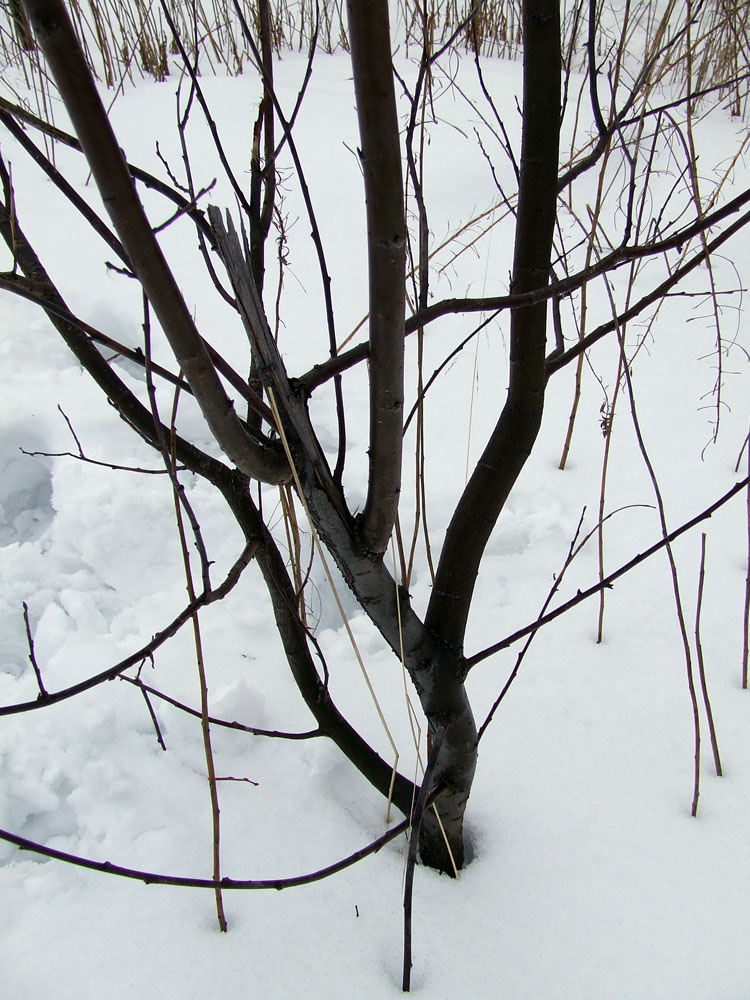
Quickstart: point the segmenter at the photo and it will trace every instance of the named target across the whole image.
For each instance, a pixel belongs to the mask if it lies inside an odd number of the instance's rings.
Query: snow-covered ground
[[[413,992],[423,997],[555,1000],[742,1000],[750,995],[750,872],[750,704],[740,685],[744,583],[747,566],[747,508],[741,495],[674,546],[689,634],[693,639],[702,529],[707,535],[701,640],[725,775],[715,777],[704,718],[699,815],[692,819],[693,721],[669,569],[663,552],[624,578],[607,595],[603,642],[596,644],[596,598],[540,631],[484,739],[467,819],[472,859],[458,881],[416,871]],[[140,647],[184,605],[186,595],[167,479],[19,452],[76,451],[61,407],[90,458],[154,468],[159,464],[85,376],[40,311],[7,295],[0,300],[0,705],[36,696],[21,610],[26,601],[45,685],[53,691],[96,673]],[[229,934],[219,934],[210,891],[144,885],[60,864],[0,843],[0,993],[9,1000],[260,997],[381,998],[400,992],[404,841],[325,881],[281,892],[225,893]],[[145,870],[207,878],[211,872],[210,813],[199,725],[165,703],[154,703],[168,752],[161,750],[141,694],[116,680],[51,708],[1,718],[0,827],[60,850]],[[715,332],[705,298],[671,298],[654,326],[629,329],[630,343],[647,334],[632,369],[638,414],[672,528],[699,512],[745,474],[734,470],[748,427],[748,327],[740,296],[726,295],[722,398],[716,443]],[[322,741],[273,741],[213,728],[217,774],[252,780],[221,783],[222,872],[236,878],[278,878],[316,870],[367,844],[385,829],[383,802],[333,747]],[[568,467],[557,469],[572,398],[573,366],[552,378],[541,438],[489,545],[472,613],[466,651],[475,653],[535,618],[561,566],[585,505],[584,532],[596,524],[604,441],[600,408],[615,386],[618,346],[606,341],[591,351]],[[328,256],[340,340],[367,309],[356,117],[347,56],[321,57],[295,131]],[[313,726],[285,666],[259,576],[252,565],[228,600],[201,613],[213,714],[252,726],[301,732]],[[19,220],[74,312],[127,345],[142,341],[140,296],[127,279],[104,270],[102,249],[8,135],[1,150],[12,166]],[[507,320],[501,316],[461,353],[429,392],[426,409],[428,518],[436,551],[464,479],[494,421],[505,384]],[[493,180],[472,129],[484,126],[453,89],[436,106],[425,180],[435,244],[497,201]],[[624,394],[615,413],[607,508],[604,554],[610,571],[661,536],[651,489]],[[285,168],[283,186],[290,244],[282,310],[281,346],[292,375],[327,356],[320,289],[298,188]],[[129,160],[158,172],[154,143],[179,172],[173,82],[140,84],[117,97],[111,116]],[[336,702],[385,756],[390,751],[318,565],[314,607]],[[202,331],[241,371],[245,363],[245,335],[203,276],[188,224],[168,228],[162,239]],[[352,625],[408,775],[415,757],[400,667],[352,605]],[[440,295],[506,291],[511,231],[499,223],[478,246],[444,268]],[[202,80],[237,174],[245,181],[257,87],[249,78]],[[142,669],[147,681],[195,707],[200,695],[191,638],[185,630]],[[238,530],[206,485],[186,479],[219,580],[242,549]],[[361,373],[347,377],[344,394],[353,411],[345,487],[353,507],[362,496],[366,465],[365,388]],[[747,128],[720,109],[699,125],[700,167],[706,179],[736,154]],[[515,663],[515,647],[475,666],[468,683],[478,721],[482,722]],[[520,65],[486,61],[484,73],[516,142]],[[750,234],[739,234],[713,266],[722,293],[747,281]],[[453,318],[431,326],[424,341],[427,376],[476,321]],[[567,572],[561,598],[597,580],[596,541],[592,538]],[[216,177],[212,149],[194,114],[192,149],[197,187]],[[277,66],[279,97],[291,108],[304,70],[303,57],[289,54]],[[336,440],[330,393],[321,389],[311,403],[326,448]],[[95,205],[85,167],[76,153],[58,147],[57,162]],[[591,328],[611,315],[604,288],[597,284],[588,295]],[[411,588],[417,610],[424,610],[430,578],[422,555]],[[182,401],[183,424],[201,447],[212,448],[200,418]],[[158,197],[145,195],[154,223],[170,214]],[[730,195],[748,185],[750,172],[740,159]],[[118,370],[142,394],[142,375],[123,361]],[[593,197],[594,180],[578,188],[580,216]],[[689,290],[705,291],[709,273],[702,267]],[[234,205],[222,181],[210,200]],[[415,387],[415,344],[410,351],[409,401]],[[409,522],[411,465],[409,457],[404,517]],[[270,267],[267,301],[272,308],[275,274]],[[477,91],[468,65],[462,85]]]

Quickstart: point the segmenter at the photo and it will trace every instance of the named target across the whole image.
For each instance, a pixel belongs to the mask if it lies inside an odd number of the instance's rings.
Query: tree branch
[[[610,588],[616,580],[697,525],[710,517],[736,495],[746,488],[750,482],[750,476],[737,483],[726,493],[702,512],[680,526],[595,584],[583,591],[579,590],[575,596],[550,612],[539,617],[532,623],[517,630],[502,640],[467,658],[467,671],[483,660],[507,648],[520,639],[528,635],[564,614],[573,607],[605,589]]]
[[[425,624],[456,651],[461,651],[477,574],[488,539],[507,498],[529,455],[541,423],[545,388],[546,302],[511,310],[510,382],[506,402],[492,435],[461,497],[446,534]],[[518,205],[512,283],[512,293],[534,293],[548,284],[556,209],[561,80],[559,3],[555,0],[526,0],[523,7],[524,54],[523,67],[523,124]]]
[[[274,730],[268,730],[246,725],[235,721],[229,721],[212,716],[208,716],[208,720],[211,725],[246,733],[255,736],[294,741],[313,739],[325,735],[320,728],[303,732],[289,732]],[[151,695],[171,705],[178,710],[200,720],[201,712],[185,704],[163,692],[145,683],[138,677],[133,677],[123,674],[119,679],[140,689],[144,695]]]
[[[250,437],[241,424],[223,387],[151,228],[104,109],[62,0],[25,0],[26,9],[69,114],[115,229],[156,314],[216,440],[230,459],[249,476],[268,482],[288,481],[289,471],[284,455]]]
[[[242,890],[283,889],[303,885],[326,878],[355,864],[366,857],[377,852],[408,829],[411,820],[407,818],[371,843],[343,859],[313,873],[285,878],[265,879],[240,879],[224,878],[218,880],[167,875],[142,871],[113,864],[107,861],[99,862],[55,849],[4,830],[0,830],[0,839],[32,852],[90,870],[140,881],[148,885],[154,884],[213,889]]]
[[[390,539],[398,507],[401,479],[404,382],[404,336],[406,232],[400,143],[391,58],[391,44],[387,0],[347,0],[349,35],[361,145],[360,158],[364,177],[368,236],[370,393],[370,436],[368,493],[359,528],[363,547],[377,555],[382,555]]]
[[[370,783],[387,798],[392,786],[392,802],[407,816],[415,791],[413,783],[398,773],[394,774],[392,766],[382,759],[338,710],[332,700],[328,686],[319,676],[309,649],[307,632],[299,614],[299,602],[280,552],[247,492],[236,492],[224,494],[246,538],[257,546],[255,558],[265,581],[273,607],[276,624],[292,675],[305,703],[321,729]]]
[[[548,357],[546,365],[548,377],[565,366],[606,335],[619,329],[649,306],[664,299],[670,290],[678,284],[722,245],[750,223],[750,212],[747,212],[696,253],[685,263],[676,268],[666,279],[622,313],[597,327],[564,352],[552,354]]]
[[[206,237],[210,237],[210,230],[202,212],[176,189],[148,172],[128,162],[127,167],[132,177],[148,188],[155,191],[177,206],[178,211],[189,216],[192,222]],[[81,145],[76,137],[44,121],[26,109],[9,101],[0,95],[0,110],[7,112],[19,121],[22,121],[56,141],[79,152],[83,152]]]
[[[139,649],[118,663],[78,683],[51,693],[47,692],[34,701],[17,703],[12,705],[0,706],[0,716],[13,715],[35,710],[69,699],[102,683],[115,679],[127,669],[152,656],[155,651],[182,628],[199,609],[221,600],[230,592],[239,580],[243,571],[252,559],[255,551],[253,543],[248,542],[240,556],[232,567],[224,580],[219,586],[201,593],[193,600],[163,629]]]

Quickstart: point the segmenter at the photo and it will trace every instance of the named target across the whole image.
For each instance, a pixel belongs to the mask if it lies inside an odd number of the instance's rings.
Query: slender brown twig
[[[684,653],[688,689],[693,717],[694,733],[694,778],[691,811],[692,816],[696,817],[700,790],[700,761],[701,743],[700,720],[692,657],[683,608],[678,572],[667,527],[666,514],[662,494],[651,459],[648,453],[638,417],[632,378],[629,365],[625,356],[625,347],[622,335],[618,331],[618,338],[623,359],[623,369],[630,407],[633,427],[640,452],[651,482],[658,510],[665,551],[669,565],[675,603],[675,610]]]
[[[176,444],[176,421],[179,389],[175,393],[170,423],[171,439],[171,449],[165,439],[156,399],[156,392],[150,369],[151,346],[148,302],[144,294],[144,348],[148,394],[165,466],[171,478],[175,518],[182,557],[187,592],[191,603],[195,601],[195,590],[183,516],[183,508],[189,519],[200,558],[204,590],[210,588],[209,561],[198,522],[177,476],[175,448]],[[213,841],[213,876],[216,881],[220,881],[220,811],[209,721],[208,688],[198,610],[192,614],[193,635],[199,682],[201,710],[201,725],[211,806]],[[226,932],[228,928],[221,891],[218,887],[215,891],[217,918],[220,931]],[[149,705],[147,693],[142,691]]]
[[[709,697],[701,637],[701,616],[705,575],[706,551],[706,535],[704,531],[701,535],[701,552],[698,589],[696,604],[695,631],[696,656],[698,665],[700,682],[703,700],[707,718],[715,768],[717,776],[723,775],[712,709]]]
[[[207,720],[213,726],[226,728],[256,736],[287,740],[304,740],[316,738],[323,735],[322,729],[318,729],[297,733],[262,729],[242,724],[236,721],[229,721],[210,715]],[[119,679],[137,687],[144,692],[165,702],[182,712],[199,719],[201,715],[200,711],[182,703],[173,697],[145,683],[138,677],[133,677],[123,674]]]
[[[535,621],[520,628],[505,638],[466,658],[467,670],[472,668],[480,662],[507,648],[539,628],[557,619],[578,604],[599,593],[602,588],[611,588],[616,581],[682,535],[710,517],[739,493],[745,490],[750,484],[750,473],[708,507],[640,553],[598,582],[584,590],[578,590],[575,596]]]
[[[404,907],[404,937],[402,992],[409,992],[412,962],[412,921],[414,876],[421,823],[430,796],[433,776],[438,757],[445,735],[445,728],[441,726],[432,736],[432,744],[428,761],[416,801],[409,828],[409,843],[405,875],[403,909]]]
[[[167,641],[171,638],[189,621],[196,610],[221,600],[229,593],[238,582],[243,571],[252,559],[258,542],[252,541],[247,543],[240,556],[231,568],[223,582],[212,590],[202,592],[147,643],[136,651],[114,665],[86,679],[68,687],[52,692],[47,692],[43,697],[33,701],[22,702],[10,705],[0,706],[0,717],[31,711],[64,701],[107,681],[113,680],[130,667],[134,666],[150,656]]]
[[[28,647],[29,651],[29,659],[35,674],[39,690],[39,699],[45,699],[49,697],[44,685],[40,668],[36,659],[34,641],[30,625],[28,604],[24,601],[22,604],[24,621]]]

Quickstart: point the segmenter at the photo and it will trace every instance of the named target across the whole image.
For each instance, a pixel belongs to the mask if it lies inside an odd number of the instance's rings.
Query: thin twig
[[[29,652],[29,659],[34,671],[39,689],[39,699],[47,699],[49,696],[44,685],[41,672],[36,659],[33,636],[31,630],[29,618],[28,604],[24,601],[22,604],[25,627]]]
[[[611,588],[616,580],[623,576],[682,535],[713,515],[718,510],[750,485],[750,474],[735,485],[716,501],[698,514],[625,563],[602,580],[584,590],[578,590],[575,596],[535,621],[519,629],[497,642],[466,659],[467,671],[484,660],[512,645],[532,632],[563,615],[572,608],[598,593],[603,588]]]
[[[182,557],[187,592],[191,601],[195,601],[195,591],[183,515],[183,508],[189,520],[200,558],[204,591],[210,588],[209,562],[199,523],[186,496],[175,470],[176,421],[179,389],[175,394],[170,424],[172,449],[169,449],[163,433],[150,366],[151,354],[149,305],[144,294],[144,344],[145,348],[147,389],[165,467],[171,479],[176,524]],[[192,616],[194,642],[199,681],[201,708],[201,724],[211,807],[213,839],[213,876],[216,881],[220,881],[220,813],[208,715],[208,688],[198,613],[197,609]],[[217,918],[220,931],[226,932],[228,928],[221,891],[218,887],[215,891]]]
[[[745,442],[747,449],[747,465],[748,477],[746,481],[748,484],[746,498],[747,528],[747,568],[745,584],[743,633],[743,647],[741,680],[743,689],[748,689],[748,672],[750,664],[750,433]]]
[[[209,715],[208,720],[211,725],[248,733],[255,736],[289,740],[305,740],[319,737],[323,735],[322,730],[318,729],[297,733],[261,729],[242,724],[236,721],[228,721]],[[201,718],[201,712],[183,703],[163,692],[141,681],[139,677],[132,677],[122,674],[119,679],[135,686],[152,696],[164,701],[179,710],[196,718]]]
[[[144,699],[155,730],[157,741],[165,752],[167,749],[158,721],[157,717],[149,696],[148,690],[145,685],[138,684]]]
[[[704,531],[701,536],[701,552],[698,589],[696,604],[695,632],[696,655],[699,671],[699,676],[703,700],[707,718],[714,761],[717,776],[722,776],[722,769],[712,710],[709,698],[700,630],[703,592],[705,576],[706,535]]]
[[[433,736],[430,754],[409,826],[409,843],[405,876],[404,897],[404,939],[402,992],[409,992],[412,961],[412,908],[414,875],[421,824],[431,790],[432,778],[441,747],[445,736],[445,726],[440,726]]]
[[[252,559],[257,547],[257,541],[249,541],[240,556],[231,568],[225,579],[218,587],[200,594],[192,601],[163,629],[155,634],[151,640],[139,649],[114,665],[86,679],[68,687],[46,694],[35,701],[18,703],[0,707],[0,716],[12,715],[34,710],[69,699],[104,682],[112,680],[129,668],[149,657],[169,639],[173,637],[192,617],[195,611],[208,605],[224,599],[237,583],[243,571]]]
[[[479,743],[502,701],[516,678],[526,654],[538,631],[534,630],[529,635],[526,642],[518,655],[513,669],[500,693],[495,700],[489,712],[477,733],[477,742]],[[581,547],[576,545],[581,529],[585,513],[585,506],[582,512],[562,568],[556,576],[538,617],[540,623],[545,612],[561,585],[566,572]],[[590,532],[584,540],[582,546],[591,536]]]
[[[700,790],[700,754],[701,746],[700,719],[691,652],[683,608],[676,562],[668,536],[665,508],[661,491],[654,468],[648,453],[638,417],[632,379],[625,352],[624,340],[619,330],[618,337],[623,363],[623,372],[629,400],[633,426],[638,446],[649,476],[655,496],[663,536],[665,540],[665,550],[670,568],[677,620],[682,642],[685,660],[686,674],[694,725],[694,779],[691,812],[692,816],[696,817]]]

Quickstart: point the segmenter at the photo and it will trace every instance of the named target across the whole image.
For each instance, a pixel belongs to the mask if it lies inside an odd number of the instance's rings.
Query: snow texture
[[[701,529],[708,533],[701,637],[725,774],[717,779],[704,726],[699,816],[690,818],[694,730],[667,562],[662,552],[607,592],[603,642],[595,643],[597,603],[592,599],[539,633],[483,741],[467,820],[471,861],[458,883],[421,868],[416,875],[413,994],[426,997],[520,1000],[742,1000],[750,995],[750,748],[747,693],[739,690],[747,517],[741,496],[674,546],[689,631],[695,615]],[[146,643],[186,602],[168,480],[39,454],[77,451],[60,406],[90,458],[153,470],[160,462],[117,416],[34,307],[4,295],[0,313],[0,704],[36,698],[22,613],[26,601],[44,684],[55,691],[104,669]],[[218,933],[211,892],[144,885],[68,866],[0,844],[2,996],[10,1000],[277,998],[387,998],[400,993],[404,844],[401,840],[331,879],[290,891],[225,893],[229,934]],[[115,680],[50,709],[3,718],[0,728],[0,826],[57,849],[147,870],[207,878],[211,871],[210,813],[199,724],[164,703],[153,701],[168,752],[161,750],[140,692]],[[725,296],[722,402],[717,409],[715,332],[705,298],[668,299],[654,325],[628,329],[629,344],[644,340],[632,370],[639,415],[672,528],[698,512],[741,477],[734,468],[748,429],[748,327],[739,296]],[[385,830],[384,804],[334,748],[323,741],[278,742],[213,727],[217,773],[250,781],[221,782],[222,872],[235,878],[280,877],[316,870],[363,846]],[[557,468],[572,397],[571,367],[552,378],[540,441],[489,543],[467,634],[467,652],[478,651],[536,617],[562,564],[585,505],[584,532],[596,525],[603,450],[600,409],[613,394],[617,343],[605,341],[591,352],[568,466]],[[339,340],[360,321],[367,307],[358,143],[350,66],[343,54],[320,58],[295,131],[328,254]],[[227,601],[200,614],[213,714],[254,726],[302,732],[314,726],[288,674],[259,576],[252,565]],[[460,353],[428,393],[426,409],[428,519],[436,552],[453,505],[493,423],[505,384],[507,321],[503,314]],[[104,250],[7,135],[2,153],[12,164],[19,217],[73,311],[126,344],[142,343],[140,301],[132,282],[103,268]],[[487,129],[455,91],[440,81],[439,122],[431,124],[426,186],[434,245],[499,200],[473,129],[489,144]],[[299,191],[286,159],[281,176],[289,240],[279,343],[291,372],[298,375],[328,353],[320,290]],[[627,398],[621,393],[615,418],[606,511],[605,565],[612,570],[661,536],[652,490],[635,442]],[[385,756],[390,752],[317,561],[310,600],[338,705]],[[160,173],[154,140],[177,171],[174,85],[143,83],[118,95],[110,114],[129,159]],[[241,371],[247,343],[235,316],[218,302],[194,253],[195,234],[182,222],[161,237],[200,327]],[[500,222],[455,262],[447,249],[435,257],[435,295],[506,291],[511,228]],[[408,775],[415,758],[400,668],[345,593],[355,634]],[[252,78],[202,80],[237,175],[245,179],[258,88]],[[199,516],[218,582],[242,549],[240,534],[217,496],[188,475],[184,486]],[[185,629],[141,671],[146,681],[195,707],[200,702],[194,650]],[[352,415],[345,489],[352,508],[364,500],[367,436],[365,375],[354,371],[344,384]],[[708,177],[737,152],[747,128],[718,109],[699,128],[701,171]],[[475,667],[468,682],[478,721],[482,722],[516,661],[517,645]],[[488,59],[483,69],[516,144],[520,65]],[[426,376],[476,323],[472,316],[434,323],[424,341]],[[719,289],[747,284],[750,234],[741,233],[713,263]],[[210,142],[196,112],[189,128],[197,187],[216,177]],[[561,600],[596,580],[596,538],[576,558],[561,588]],[[291,108],[304,70],[303,58],[286,54],[277,67],[280,99]],[[310,403],[325,448],[336,443],[331,392],[321,388]],[[58,163],[95,205],[85,166],[73,151],[58,148]],[[186,434],[215,453],[199,413],[183,398],[179,407]],[[422,547],[410,591],[422,613],[431,586]],[[592,325],[611,315],[603,283],[588,293]],[[403,523],[413,518],[413,461],[407,457]],[[118,361],[121,376],[144,397],[139,369]],[[409,344],[408,407],[415,397],[417,351]],[[171,211],[154,195],[143,195],[155,223]],[[593,179],[577,189],[579,212],[593,196]],[[740,159],[731,184],[740,191],[750,175]],[[272,312],[277,271],[270,263],[266,301]],[[478,92],[468,63],[459,79],[468,92]],[[210,200],[234,205],[221,180]],[[705,267],[692,279],[692,293],[708,287]],[[670,188],[666,159],[655,196]],[[156,328],[156,360],[169,361]],[[481,232],[478,222],[460,240],[466,246]]]

